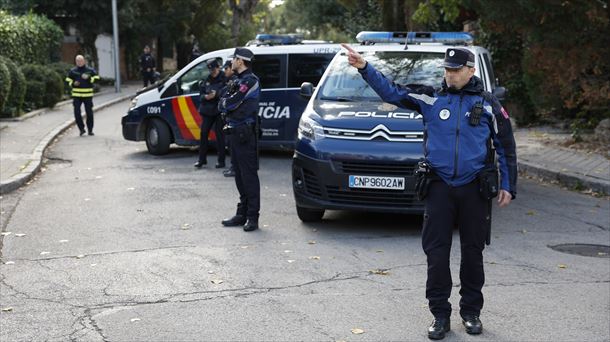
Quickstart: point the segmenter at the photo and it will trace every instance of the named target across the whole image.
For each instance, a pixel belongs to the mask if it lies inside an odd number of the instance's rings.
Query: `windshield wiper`
[[[351,102],[355,101],[351,98],[345,97],[320,97],[320,100],[334,101],[343,102]]]

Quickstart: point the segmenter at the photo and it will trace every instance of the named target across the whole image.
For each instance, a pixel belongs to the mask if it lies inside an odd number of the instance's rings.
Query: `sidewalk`
[[[559,146],[558,142],[566,141],[571,135],[550,128],[540,127],[541,128],[519,129],[514,132],[517,145],[517,156],[520,172],[548,181],[555,181],[570,188],[584,190],[588,189],[600,193],[610,194],[610,151],[606,150],[606,156],[598,153],[589,153]],[[556,141],[552,144],[545,144],[545,141]]]
[[[44,151],[49,144],[62,132],[74,124],[72,99],[58,103],[53,109],[41,109],[28,113],[17,119],[0,120],[0,194],[8,193],[18,188],[30,180],[40,168]],[[98,111],[115,103],[131,98],[140,88],[139,82],[138,85],[132,84],[123,85],[120,93],[115,93],[113,88],[107,88],[94,96],[94,112]],[[84,107],[82,111],[84,115]]]

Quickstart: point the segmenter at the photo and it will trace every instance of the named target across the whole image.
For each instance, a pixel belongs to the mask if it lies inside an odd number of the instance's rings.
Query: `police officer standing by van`
[[[85,134],[85,126],[82,119],[81,110],[81,105],[84,105],[86,114],[86,125],[88,133],[90,136],[94,135],[93,130],[94,123],[93,110],[93,103],[92,98],[94,93],[93,84],[96,81],[100,78],[94,69],[87,66],[85,58],[81,55],[77,55],[75,58],[76,67],[72,68],[69,72],[65,80],[72,89],[71,94],[73,99],[74,113],[75,120],[81,136]]]
[[[208,136],[211,129],[214,128],[216,136],[218,159],[215,168],[225,168],[225,138],[223,130],[223,126],[218,107],[219,98],[222,89],[225,85],[225,80],[224,73],[221,72],[219,63],[215,60],[211,60],[207,62],[207,66],[210,72],[206,79],[201,81],[200,85],[201,99],[199,108],[199,112],[202,117],[199,153],[199,159],[194,165],[197,169],[207,164]]]
[[[228,60],[223,66],[225,78],[225,86],[221,92],[221,97],[231,86],[231,84],[238,78],[235,74],[232,69],[232,61]],[[233,158],[233,153],[230,156],[230,168],[222,172],[225,177],[235,177],[235,172]],[[224,115],[222,115],[223,121],[225,120]]]
[[[484,90],[481,79],[475,76],[475,63],[474,54],[466,48],[447,48],[444,61],[444,80],[439,91],[426,86],[407,86],[395,84],[379,72],[358,53],[343,43],[348,52],[348,60],[384,101],[405,108],[418,110],[423,116],[424,126],[424,148],[425,162],[421,164],[425,177],[418,191],[426,201],[422,237],[422,246],[427,256],[428,272],[426,287],[426,295],[434,320],[428,329],[428,338],[441,340],[450,329],[451,305],[449,301],[452,285],[450,269],[450,251],[454,226],[459,228],[461,251],[460,282],[460,314],[467,333],[475,335],[482,333],[482,324],[479,317],[483,304],[482,288],[484,283],[483,257],[482,252],[489,239],[489,229],[491,222],[491,199],[497,193],[500,208],[508,205],[516,195],[517,167],[515,143],[508,114],[494,96]],[[497,153],[501,182],[498,191],[495,153]]]
[[[258,176],[258,138],[257,115],[259,103],[260,91],[259,79],[252,72],[252,61],[254,56],[251,50],[244,48],[236,48],[232,61],[232,69],[236,74],[237,78],[229,87],[219,103],[219,111],[226,113],[226,122],[225,130],[230,137],[231,152],[235,170],[235,181],[240,196],[236,214],[232,217],[221,222],[225,226],[243,226],[243,231],[252,231],[258,229],[258,223],[260,207],[260,184]]]

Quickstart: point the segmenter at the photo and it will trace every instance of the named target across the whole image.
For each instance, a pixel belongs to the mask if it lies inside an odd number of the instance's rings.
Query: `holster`
[[[497,168],[491,168],[485,169],[478,174],[479,192],[483,199],[490,200],[498,195],[498,187],[499,181]]]
[[[440,179],[429,166],[426,161],[420,161],[416,170],[415,171],[415,176],[416,180],[415,187],[415,193],[418,201],[422,201],[426,198],[430,184],[434,181]]]

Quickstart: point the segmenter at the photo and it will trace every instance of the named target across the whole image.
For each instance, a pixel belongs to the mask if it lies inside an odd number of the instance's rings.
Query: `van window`
[[[259,78],[261,87],[262,89],[277,88],[286,88],[286,82],[285,76],[286,72],[286,55],[255,55],[253,63],[253,73]]]
[[[443,61],[445,56],[441,53],[435,53],[403,51],[399,52],[363,52],[363,57],[390,80],[402,84],[418,84],[439,87],[443,79],[444,74]],[[318,99],[336,101],[382,101],[377,94],[363,79],[356,69],[348,64],[347,55],[341,54],[330,67],[328,74],[318,93]]]
[[[288,79],[288,88],[296,87],[300,87],[303,82],[309,82],[316,86],[334,55],[335,54],[289,54]]]
[[[205,60],[192,68],[184,74],[179,78],[179,82],[182,95],[197,93],[199,93],[199,82],[204,79],[209,75],[209,71]]]

